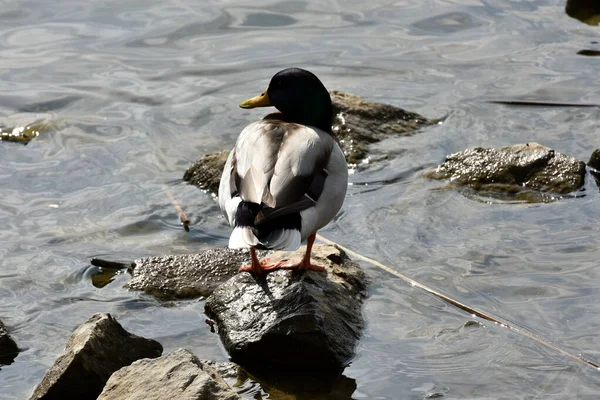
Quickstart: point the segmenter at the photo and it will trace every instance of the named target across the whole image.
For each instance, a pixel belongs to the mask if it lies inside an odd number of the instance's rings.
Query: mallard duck
[[[317,230],[323,227],[333,219],[343,204],[348,182],[348,167],[343,153],[332,134],[332,103],[327,89],[313,73],[299,68],[288,68],[274,75],[265,91],[260,94],[241,103],[239,107],[248,108],[274,106],[279,112],[269,114],[259,121],[250,124],[242,131],[226,162],[220,182],[219,193],[219,206],[233,229],[229,242],[229,248],[250,248],[251,263],[240,268],[240,272],[246,271],[261,274],[280,268],[298,269],[322,271],[325,267],[311,263],[310,256]],[[306,253],[301,260],[285,260],[276,262],[268,259],[258,260],[255,249],[296,250],[303,240],[307,241]]]

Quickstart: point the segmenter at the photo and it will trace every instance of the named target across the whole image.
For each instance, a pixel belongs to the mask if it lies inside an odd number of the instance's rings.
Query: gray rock
[[[436,123],[437,121],[429,120],[415,113],[409,112],[397,107],[381,103],[367,101],[358,96],[348,93],[334,90],[330,92],[333,104],[332,127],[349,164],[357,164],[366,157],[369,144],[377,142],[393,135],[409,135],[419,129]],[[205,155],[191,166],[185,173],[183,179],[196,186],[217,193],[221,174],[229,152],[225,151],[218,153]]]
[[[161,300],[170,300],[208,296],[221,284],[236,274],[241,266],[250,262],[250,257],[247,250],[235,250],[224,248],[214,248],[195,254],[160,256],[143,258],[135,261],[133,269],[133,278],[124,286],[133,290],[141,290]]]
[[[112,373],[138,359],[159,357],[162,352],[162,347],[158,342],[128,333],[110,314],[99,313],[94,315],[87,321],[77,328],[68,340],[64,353],[55,362],[33,393],[30,399],[77,399],[81,400],[96,399]]]
[[[366,279],[363,271],[338,248],[327,245],[318,245],[313,248],[312,257],[315,262],[326,266],[326,272],[278,270],[261,277],[246,273],[238,274],[217,288],[205,303],[205,311],[216,323],[223,343],[233,360],[247,367],[263,367],[269,365],[284,367],[288,370],[340,371],[352,358],[364,325],[360,309],[366,295]],[[303,248],[293,254],[282,252],[273,253],[269,258],[277,259],[290,258],[299,259],[304,252]]]
[[[445,162],[425,175],[432,179],[449,179],[453,184],[465,185],[477,190],[500,193],[515,194],[528,190],[561,194],[566,194],[575,191],[583,186],[585,178],[585,163],[557,152],[540,144],[534,142],[503,147],[498,149],[475,147],[447,156]]]
[[[13,340],[3,322],[0,319],[0,365],[9,365],[13,362],[17,355],[19,351],[18,347],[15,341]]]
[[[213,368],[200,360],[186,349],[180,349],[170,354],[159,358],[139,360],[128,366],[121,369],[113,374],[108,381],[97,400],[162,400],[166,399],[179,400],[233,400],[242,399],[225,382]]]
[[[229,151],[223,151],[223,152],[205,155],[186,170],[182,179],[199,188],[208,190],[217,194],[220,181],[220,179]]]
[[[345,92],[333,90],[330,94],[332,99],[334,116],[333,131],[336,137],[340,140],[340,144],[349,164],[357,164],[366,157],[369,144],[378,142],[393,135],[407,136],[413,133],[417,130],[436,123],[419,115],[388,104],[367,101],[356,95]]]

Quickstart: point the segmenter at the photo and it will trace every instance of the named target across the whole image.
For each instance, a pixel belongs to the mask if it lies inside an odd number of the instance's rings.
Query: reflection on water
[[[452,13],[439,15],[416,22],[412,24],[412,27],[416,28],[414,34],[428,34],[443,35],[452,34],[469,29],[473,29],[482,25],[481,21],[468,13],[454,12]]]
[[[302,375],[290,375],[289,371],[281,370],[269,370],[250,373],[239,367],[225,376],[226,380],[237,392],[250,398],[267,398],[275,400],[350,400],[357,387],[356,381],[343,375],[337,376],[315,375],[309,371]]]
[[[236,104],[263,88],[275,71],[294,65],[314,71],[331,89],[345,90],[371,100],[393,104],[432,118],[447,116],[443,122],[409,137],[393,137],[371,146],[370,165],[353,173],[344,210],[322,234],[469,305],[522,326],[573,353],[597,361],[600,236],[597,227],[599,191],[592,178],[585,182],[585,196],[564,198],[545,204],[486,203],[452,190],[439,190],[445,183],[428,181],[422,174],[450,154],[472,146],[495,147],[534,141],[585,161],[598,145],[599,107],[505,107],[484,100],[529,98],[565,103],[600,104],[598,59],[575,54],[582,49],[596,50],[597,30],[565,15],[563,0],[457,2],[449,0],[431,2],[297,1],[163,1],[92,2],[27,0],[3,4],[0,14],[0,126],[23,127],[38,121],[60,121],[60,127],[40,134],[26,146],[0,141],[0,315],[22,351],[11,365],[1,367],[0,390],[3,399],[25,399],[63,349],[72,331],[96,312],[110,312],[132,333],[161,341],[167,353],[183,346],[203,358],[225,361],[227,355],[205,321],[202,300],[162,304],[143,294],[122,289],[130,276],[118,268],[90,267],[89,259],[130,260],[149,255],[190,253],[226,244],[229,230],[212,196],[180,181],[188,165],[205,154],[231,148],[242,127],[262,116],[262,110],[240,110]],[[425,398],[443,395],[454,398],[597,398],[598,373],[511,331],[473,317],[366,264],[372,282],[365,310],[367,329],[351,365],[344,372],[340,398],[369,399]],[[165,185],[190,219],[190,232],[185,232]],[[276,384],[265,383],[271,393],[287,391]],[[266,396],[267,391],[257,388],[248,396]]]

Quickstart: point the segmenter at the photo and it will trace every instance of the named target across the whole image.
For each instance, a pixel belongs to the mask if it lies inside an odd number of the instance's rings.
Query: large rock
[[[408,135],[425,126],[431,125],[435,123],[419,115],[388,104],[367,101],[356,95],[345,92],[334,90],[330,92],[333,105],[333,131],[336,137],[340,140],[340,144],[349,164],[357,164],[366,157],[369,144],[377,142],[394,135]]]
[[[454,184],[465,185],[477,190],[501,193],[517,193],[527,190],[565,194],[575,191],[583,186],[585,178],[585,163],[557,152],[545,146],[535,143],[528,143],[504,147],[498,149],[477,147],[472,148],[447,156],[445,161],[434,170],[427,173],[426,176],[433,179],[448,179]]]
[[[187,350],[180,349],[170,354],[159,358],[139,360],[128,366],[121,369],[113,374],[108,381],[97,400],[162,400],[167,399],[180,400],[234,400],[241,399],[225,382],[213,368],[199,359]]]
[[[318,245],[313,248],[313,261],[326,266],[326,272],[278,270],[261,277],[248,273],[238,274],[217,288],[205,303],[205,311],[217,324],[219,334],[225,347],[234,361],[248,367],[280,366],[287,370],[324,371],[341,371],[352,358],[363,328],[361,307],[366,294],[366,281],[364,273],[340,250],[330,245]],[[304,247],[294,254],[278,252],[268,256],[274,259],[293,258],[298,259],[303,255]]]
[[[94,315],[87,321],[77,328],[68,340],[64,353],[55,362],[33,393],[30,399],[73,399],[84,400],[97,398],[111,374],[139,359],[160,357],[163,348],[158,342],[128,333],[110,314],[100,313]]]
[[[332,126],[335,136],[339,139],[341,147],[349,164],[358,164],[366,157],[369,144],[374,143],[395,135],[408,135],[423,127],[435,124],[436,121],[429,120],[415,113],[409,112],[397,107],[381,103],[367,101],[358,96],[348,93],[334,90],[330,92],[333,105]],[[196,186],[217,193],[221,174],[229,152],[225,151],[218,153],[205,155],[186,170],[183,179]]]
[[[250,262],[250,257],[247,250],[235,250],[224,248],[214,248],[195,254],[158,256],[143,258],[135,261],[133,267],[133,278],[124,286],[133,290],[141,290],[161,300],[192,298],[208,296],[221,284],[236,274],[241,266]]]
[[[13,340],[3,322],[0,319],[0,365],[8,365],[12,363],[16,357],[19,351],[18,347],[15,341]]]

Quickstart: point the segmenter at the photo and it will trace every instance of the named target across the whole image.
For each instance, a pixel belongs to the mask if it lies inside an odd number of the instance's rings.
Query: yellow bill
[[[268,96],[268,87],[259,95],[255,97],[248,99],[239,104],[240,108],[251,109],[249,108],[264,107],[270,106],[272,105]]]

